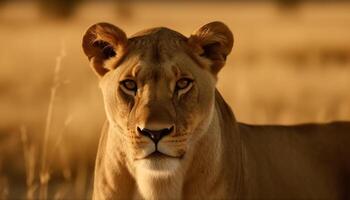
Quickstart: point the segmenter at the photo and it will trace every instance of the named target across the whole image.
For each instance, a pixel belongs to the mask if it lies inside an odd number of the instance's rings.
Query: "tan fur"
[[[233,36],[228,27],[220,22],[212,22],[202,27],[188,38],[167,28],[156,28],[142,31],[127,39],[124,32],[110,24],[103,23],[92,26],[84,36],[83,45],[84,51],[90,60],[92,67],[100,78],[100,87],[103,94],[107,119],[100,141],[96,162],[93,199],[289,199],[343,199],[350,198],[349,192],[350,123],[336,123],[325,125],[303,125],[286,127],[280,126],[253,126],[237,122],[230,108],[215,88],[217,74],[224,65],[226,57],[231,51],[233,44]],[[157,145],[151,139],[140,132],[138,126],[154,130],[159,130],[171,126],[175,127],[171,133],[160,140]],[[133,93],[122,89],[121,80],[130,79],[136,81],[138,89]],[[183,77],[193,79],[193,83],[185,90],[176,90],[176,82]],[[156,148],[162,154],[157,157],[152,156]]]

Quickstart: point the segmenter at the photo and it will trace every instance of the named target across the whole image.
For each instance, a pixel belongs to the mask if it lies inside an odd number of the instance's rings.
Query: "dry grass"
[[[235,48],[219,78],[218,87],[234,110],[237,117],[240,121],[252,123],[280,123],[287,124],[317,121],[350,120],[350,36],[350,4],[321,5],[305,4],[298,9],[286,13],[269,4],[212,4],[176,3],[170,4],[140,3],[129,5],[128,18],[120,18],[115,13],[119,10],[107,4],[86,5],[80,8],[75,17],[65,23],[48,20],[39,16],[36,7],[30,4],[10,4],[0,12],[0,85],[0,199],[24,198],[29,199],[87,199],[90,195],[91,177],[99,134],[104,118],[102,99],[97,88],[97,80],[89,68],[88,63],[81,50],[81,36],[88,26],[99,21],[107,21],[117,24],[129,34],[144,28],[155,26],[168,26],[188,35],[196,28],[211,20],[222,20],[231,27],[235,35]]]
[[[61,135],[58,135],[56,144],[52,147],[50,144],[50,133],[52,133],[51,127],[52,123],[53,112],[54,104],[55,99],[58,88],[62,85],[62,81],[60,79],[59,75],[60,72],[62,59],[65,57],[65,50],[63,45],[61,49],[61,53],[56,59],[56,63],[55,67],[53,83],[51,89],[48,111],[46,119],[45,129],[42,150],[41,164],[40,173],[40,193],[39,198],[45,200],[48,198],[48,185],[50,178],[50,164],[49,160],[55,156],[53,152],[49,158],[48,153],[51,147],[54,153],[58,145],[59,145],[62,138]],[[66,122],[62,129],[66,128],[67,123]]]
[[[21,127],[21,138],[23,146],[24,161],[25,165],[26,175],[26,184],[27,188],[26,195],[26,199],[31,200],[35,199],[35,191],[37,190],[38,186],[35,182],[35,180],[36,158],[37,151],[34,145],[29,143],[28,139],[28,135],[25,127]]]

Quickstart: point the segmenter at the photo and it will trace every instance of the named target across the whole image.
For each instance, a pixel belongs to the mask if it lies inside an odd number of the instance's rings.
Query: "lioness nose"
[[[157,144],[159,140],[165,136],[170,134],[173,131],[174,127],[174,126],[169,127],[171,128],[167,128],[159,130],[150,130],[145,128],[141,128],[137,127],[138,132],[143,135],[149,137],[153,142]]]

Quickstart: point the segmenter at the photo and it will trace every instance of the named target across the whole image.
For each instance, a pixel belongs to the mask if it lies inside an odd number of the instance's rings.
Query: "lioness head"
[[[171,170],[177,167],[196,141],[206,132],[213,114],[216,78],[218,73],[225,63],[226,57],[231,51],[233,44],[233,35],[226,25],[220,22],[212,22],[202,27],[189,37],[183,35],[175,31],[165,28],[155,28],[139,32],[128,39],[124,32],[116,26],[106,23],[98,23],[89,28],[83,38],[83,49],[90,61],[93,69],[100,78],[100,86],[102,90],[107,118],[111,128],[115,130],[112,134],[119,134],[123,142],[124,152],[129,161],[144,168],[152,170]]]

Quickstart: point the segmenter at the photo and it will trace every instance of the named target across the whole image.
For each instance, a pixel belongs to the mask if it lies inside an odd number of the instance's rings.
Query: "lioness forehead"
[[[127,65],[126,69],[123,74],[130,74],[135,77],[138,74],[143,74],[143,79],[152,79],[157,80],[161,77],[166,77],[170,74],[178,76],[184,71],[178,68],[182,66],[188,65],[188,59],[193,60],[187,41],[188,39],[180,33],[167,28],[159,27],[161,28],[154,28],[145,30],[137,33],[128,39],[128,53],[124,65]]]
[[[171,58],[175,51],[185,51],[187,48],[187,38],[181,34],[177,32],[167,28],[161,27],[157,27],[159,28],[155,28],[144,30],[135,34],[130,38],[128,43],[130,52],[137,52],[143,56],[149,56],[148,58],[150,61],[158,63],[163,62]]]

